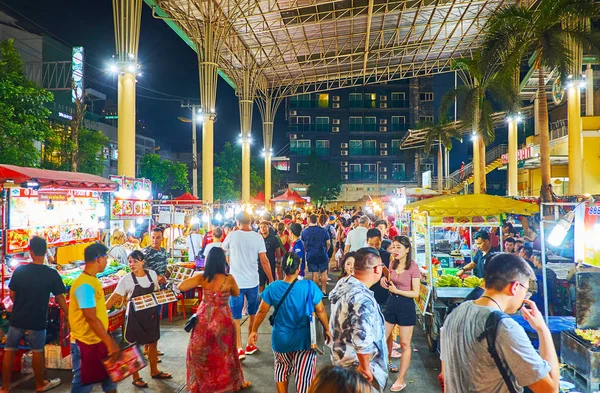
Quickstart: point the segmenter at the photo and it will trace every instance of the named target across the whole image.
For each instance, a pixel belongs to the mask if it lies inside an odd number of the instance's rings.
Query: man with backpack
[[[542,314],[530,299],[529,282],[534,273],[529,265],[517,255],[506,253],[499,253],[492,257],[485,267],[485,291],[479,299],[465,302],[458,307],[447,317],[441,332],[441,353],[443,380],[446,393],[512,393],[521,392],[523,387],[527,387],[535,393],[553,393],[558,391],[559,383],[559,364],[549,328],[545,324]],[[539,336],[539,355],[533,347],[523,328],[506,314],[512,314],[520,309],[527,321]]]

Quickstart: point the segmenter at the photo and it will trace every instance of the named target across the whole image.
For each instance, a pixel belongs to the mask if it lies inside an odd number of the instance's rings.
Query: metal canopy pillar
[[[594,116],[594,74],[592,64],[588,63],[585,71],[586,79],[586,116]]]
[[[118,75],[118,174],[131,177],[136,177],[136,156],[135,152],[136,140],[135,133],[136,119],[135,112],[136,90],[136,76],[139,72],[138,53],[142,5],[142,0],[113,0],[113,13]]]
[[[251,70],[247,68],[242,71],[242,83],[238,85],[238,89],[237,93],[239,98],[240,122],[241,133],[242,155],[242,200],[245,204],[250,202],[250,172],[251,150],[251,133],[253,109],[255,90],[251,81]]]
[[[571,71],[571,79],[568,83],[567,88],[567,94],[568,144],[569,166],[568,164],[569,186],[569,195],[581,195],[583,190],[582,185],[583,160],[582,153],[583,149],[582,144],[581,98],[581,91],[580,91],[583,51],[582,47],[577,43],[572,41],[568,43],[573,57],[573,63]],[[569,22],[574,24],[585,23],[585,21],[575,19]]]
[[[265,174],[264,180],[265,182],[265,206],[268,206],[272,193],[272,161],[273,149],[272,145],[273,139],[274,119],[278,109],[285,96],[290,92],[286,89],[283,91],[269,89],[265,80],[262,79],[257,101],[263,124],[263,139]]]

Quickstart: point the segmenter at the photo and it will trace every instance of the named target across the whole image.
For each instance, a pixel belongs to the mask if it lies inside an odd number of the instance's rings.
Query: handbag
[[[106,380],[109,376],[104,366],[104,359],[108,357],[108,350],[105,344],[101,342],[94,344],[86,344],[80,341],[76,341],[80,352],[80,372],[82,384],[91,384],[100,382]]]
[[[317,352],[322,355],[324,354],[325,340],[323,327],[320,322],[314,310],[314,292],[312,292],[313,296],[307,300],[307,302],[309,309],[309,322],[310,326],[311,348]]]
[[[271,326],[274,326],[275,322],[275,318],[278,312],[280,307],[297,281],[298,281],[297,277],[288,288],[283,296],[275,308],[275,310],[273,314],[269,317],[269,322]]]

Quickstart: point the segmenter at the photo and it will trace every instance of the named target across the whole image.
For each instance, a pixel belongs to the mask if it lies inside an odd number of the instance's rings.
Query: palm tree
[[[438,147],[438,156],[437,160],[438,164],[437,174],[438,190],[441,194],[443,190],[442,182],[443,172],[442,164],[443,160],[442,155],[442,144],[448,151],[452,149],[452,137],[462,141],[462,133],[458,128],[454,122],[443,116],[437,123],[429,122],[421,124],[418,127],[426,130],[424,145],[424,150],[426,154],[429,154],[433,146],[437,141]]]
[[[461,116],[460,130],[464,132],[471,131],[473,136],[474,161],[479,151],[479,162],[474,162],[474,174],[481,173],[481,183],[474,185],[475,193],[485,190],[485,146],[494,141],[495,137],[495,131],[493,115],[497,110],[507,110],[516,111],[520,103],[517,89],[512,81],[513,75],[506,72],[497,64],[488,61],[482,53],[478,53],[472,58],[456,59],[452,66],[458,73],[464,84],[450,91],[443,97],[440,111],[443,115],[447,114],[450,107],[456,102]]]
[[[600,33],[593,29],[589,29],[584,21],[588,18],[597,18],[599,9],[598,4],[591,0],[540,0],[538,6],[532,9],[522,6],[512,5],[501,9],[490,18],[484,48],[485,58],[502,58],[503,67],[509,71],[514,71],[520,64],[525,55],[533,53],[533,65],[539,74],[537,98],[539,103],[538,109],[540,144],[540,159],[542,183],[540,192],[543,201],[551,201],[550,183],[551,179],[549,142],[548,109],[545,86],[545,70],[557,69],[561,81],[566,81],[571,71],[577,75],[582,71],[574,68],[580,67],[574,60],[570,45],[574,44],[600,53]]]

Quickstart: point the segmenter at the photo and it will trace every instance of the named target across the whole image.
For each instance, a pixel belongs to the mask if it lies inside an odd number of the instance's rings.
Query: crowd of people
[[[290,377],[294,376],[295,390],[300,393],[366,392],[401,391],[406,388],[412,353],[412,339],[416,318],[415,299],[419,297],[422,273],[413,257],[413,247],[409,238],[395,227],[395,217],[377,217],[358,211],[322,212],[256,217],[242,211],[233,223],[216,223],[203,237],[193,225],[187,240],[191,262],[203,258],[203,272],[181,282],[175,290],[184,292],[202,287],[202,299],[190,325],[191,333],[186,354],[187,390],[194,393],[238,391],[252,385],[244,376],[242,361],[258,351],[258,330],[267,318],[272,327],[271,348],[274,354],[274,384],[278,393],[288,392]],[[45,343],[45,331],[41,323],[47,319],[48,297],[52,294],[68,316],[71,332],[71,350],[73,366],[72,392],[90,392],[95,384],[101,384],[104,392],[115,392],[116,388],[101,364],[102,359],[119,357],[119,346],[108,332],[108,308],[124,304],[127,312],[124,340],[143,346],[149,362],[149,376],[153,379],[172,379],[171,375],[159,369],[160,307],[136,310],[130,299],[152,293],[168,285],[167,251],[164,247],[164,230],[158,226],[149,233],[147,246],[126,256],[131,272],[121,278],[114,293],[106,300],[97,275],[106,269],[108,255],[120,255],[121,233],[112,234],[117,241],[111,250],[98,242],[85,248],[85,268],[70,288],[68,309],[65,299],[66,290],[56,271],[42,265],[47,245],[42,238],[32,238],[30,246],[34,263],[16,270],[10,285],[14,306],[4,357],[3,393],[9,390],[13,352],[24,337],[33,350],[37,391],[46,391],[60,384],[60,380],[46,380],[39,354]],[[486,352],[486,345],[478,336],[486,329],[486,321],[494,310],[511,313],[526,305],[523,314],[540,336],[540,354],[534,351],[522,328],[508,318],[499,320],[497,344],[515,387],[528,386],[536,393],[550,391],[556,384],[557,362],[550,334],[534,302],[528,300],[530,278],[535,276],[533,269],[526,261],[528,250],[523,246],[520,257],[512,252],[493,254],[488,232],[480,231],[473,237],[478,250],[472,264],[465,266],[462,272],[472,270],[485,279],[485,287],[477,300],[466,302],[451,313],[442,329],[441,344],[443,371],[441,377],[448,392],[509,392],[501,371],[492,367],[494,363]],[[317,344],[311,332],[311,323],[319,326],[330,349],[331,364],[317,372]],[[37,278],[35,296],[25,290],[24,276]],[[150,385],[136,372],[130,381],[139,389]],[[247,316],[247,341],[242,341],[241,322]],[[397,374],[395,381],[388,387],[389,374]],[[328,282],[337,279],[333,288],[328,293]],[[35,312],[25,311],[34,304]]]

